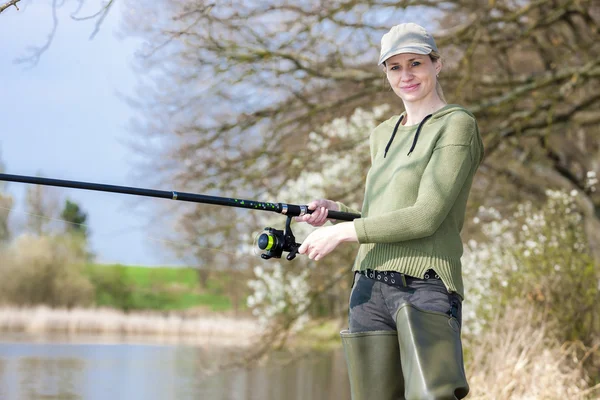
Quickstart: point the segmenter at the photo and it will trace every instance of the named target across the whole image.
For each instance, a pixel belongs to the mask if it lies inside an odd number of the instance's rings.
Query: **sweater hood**
[[[458,111],[465,112],[473,118],[475,118],[473,114],[462,106],[455,104],[448,104],[435,112],[426,116],[418,125],[417,129],[414,136],[412,145],[407,155],[409,157],[417,144],[419,136],[421,130],[428,120],[436,120],[444,117],[453,112]],[[395,124],[395,125],[391,122],[396,118],[393,118],[387,121],[389,123],[394,125],[394,129],[393,132],[385,149],[384,158],[385,158],[390,147],[391,146],[397,131],[402,121],[406,115],[406,111],[404,111],[399,117]]]
[[[451,113],[456,111],[460,111],[464,112],[468,114],[472,117],[475,118],[473,114],[462,106],[455,104],[449,104],[434,112],[432,115],[432,120],[438,119],[443,117]]]
[[[436,120],[444,117],[453,112],[457,111],[461,111],[466,113],[475,119],[475,116],[468,110],[461,105],[453,104],[448,104],[435,112],[431,114],[430,120]],[[393,117],[386,122],[390,125],[394,127],[397,122],[397,117]],[[406,118],[406,111],[401,113],[399,117],[403,119]]]

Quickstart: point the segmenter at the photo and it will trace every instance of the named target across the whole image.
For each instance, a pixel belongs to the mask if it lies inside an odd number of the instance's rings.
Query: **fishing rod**
[[[296,240],[290,226],[292,217],[301,216],[308,214],[312,214],[313,210],[309,210],[307,205],[298,205],[282,203],[273,203],[189,193],[173,191],[168,191],[94,183],[27,176],[6,174],[0,173],[0,181],[4,181],[79,189],[117,193],[151,197],[182,201],[267,211],[278,213],[287,216],[285,230],[279,230],[269,227],[265,228],[258,239],[258,247],[266,252],[260,255],[264,259],[281,258],[283,252],[288,252],[286,259],[291,261],[297,254],[300,244]],[[338,220],[351,221],[360,218],[360,214],[348,213],[328,210],[328,218]]]

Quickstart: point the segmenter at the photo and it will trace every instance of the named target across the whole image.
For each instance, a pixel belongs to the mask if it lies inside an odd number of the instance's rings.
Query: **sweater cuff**
[[[364,218],[359,218],[354,220],[353,221],[359,243],[361,244],[365,243],[369,243],[369,239],[365,228]]]

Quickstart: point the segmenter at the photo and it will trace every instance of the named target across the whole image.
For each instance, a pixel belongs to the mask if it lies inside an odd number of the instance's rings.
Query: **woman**
[[[382,123],[370,134],[371,164],[367,179],[361,218],[315,230],[302,243],[299,252],[315,260],[321,259],[343,242],[359,242],[360,246],[353,269],[355,273],[349,308],[349,330],[341,332],[350,378],[352,399],[453,399],[465,397],[469,390],[464,371],[460,334],[463,287],[460,258],[463,250],[460,236],[473,177],[483,157],[483,147],[474,116],[460,106],[446,104],[437,77],[443,67],[434,39],[419,25],[409,23],[396,26],[383,36],[379,61],[395,94],[403,101],[405,112]],[[309,204],[312,214],[296,218],[315,226],[322,226],[327,218],[327,210],[359,213],[341,203],[322,199]]]

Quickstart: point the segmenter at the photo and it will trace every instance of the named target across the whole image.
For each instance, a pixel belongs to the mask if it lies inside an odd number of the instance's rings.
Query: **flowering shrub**
[[[576,190],[570,193],[548,190],[546,202],[538,209],[530,202],[519,204],[511,219],[505,219],[493,208],[480,208],[474,222],[479,224],[486,241],[478,242],[472,240],[468,243],[463,260],[466,291],[469,300],[465,308],[466,332],[479,333],[495,308],[505,306],[515,299],[524,298],[535,306],[539,315],[550,315],[556,324],[554,333],[564,340],[579,339],[589,343],[598,324],[599,283],[593,263],[588,254],[588,249],[581,216],[575,204]]]
[[[280,263],[276,263],[272,271],[266,271],[258,265],[254,269],[254,273],[257,279],[249,281],[248,285],[255,291],[247,299],[247,306],[252,309],[253,315],[257,316],[261,325],[265,326],[275,321],[288,320],[295,320],[291,329],[301,329],[308,320],[307,309],[310,303],[309,296],[310,288],[307,282],[308,270],[304,269],[300,274],[293,274],[290,269],[282,267]]]
[[[260,200],[268,201],[273,198],[296,204],[305,204],[315,199],[324,198],[344,201],[348,206],[359,209],[364,191],[364,176],[370,162],[369,135],[389,110],[389,106],[385,105],[366,111],[359,108],[348,118],[339,118],[324,126],[320,132],[311,132],[307,146],[309,163],[303,158],[297,158],[292,162],[301,172],[295,179],[291,179],[275,193],[265,193]],[[315,265],[300,256],[294,262],[295,269],[276,264],[272,271],[266,271],[259,267],[254,269],[257,279],[249,283],[254,292],[247,300],[248,307],[252,308],[255,315],[265,324],[282,318],[286,319],[298,317],[295,327],[299,329],[310,317],[306,311],[311,282],[322,283],[329,270],[331,257],[319,262],[319,268],[310,268]],[[297,241],[301,242],[315,228],[305,223],[292,225]],[[266,213],[262,220],[265,226],[281,226],[281,217]],[[341,251],[336,250],[335,266],[347,265],[350,272],[351,258],[345,259]],[[346,292],[339,301],[347,302]]]
[[[294,165],[302,167],[302,172],[294,179],[288,180],[287,185],[274,195],[278,198],[308,202],[315,199],[324,198],[342,201],[350,207],[360,210],[364,189],[364,183],[366,172],[370,164],[369,135],[389,110],[389,105],[376,107],[371,111],[366,111],[358,107],[349,118],[335,118],[331,123],[324,125],[321,132],[310,132],[307,147],[311,162],[298,158],[293,161]],[[306,224],[300,224],[298,232],[303,236],[308,235],[313,228]]]

